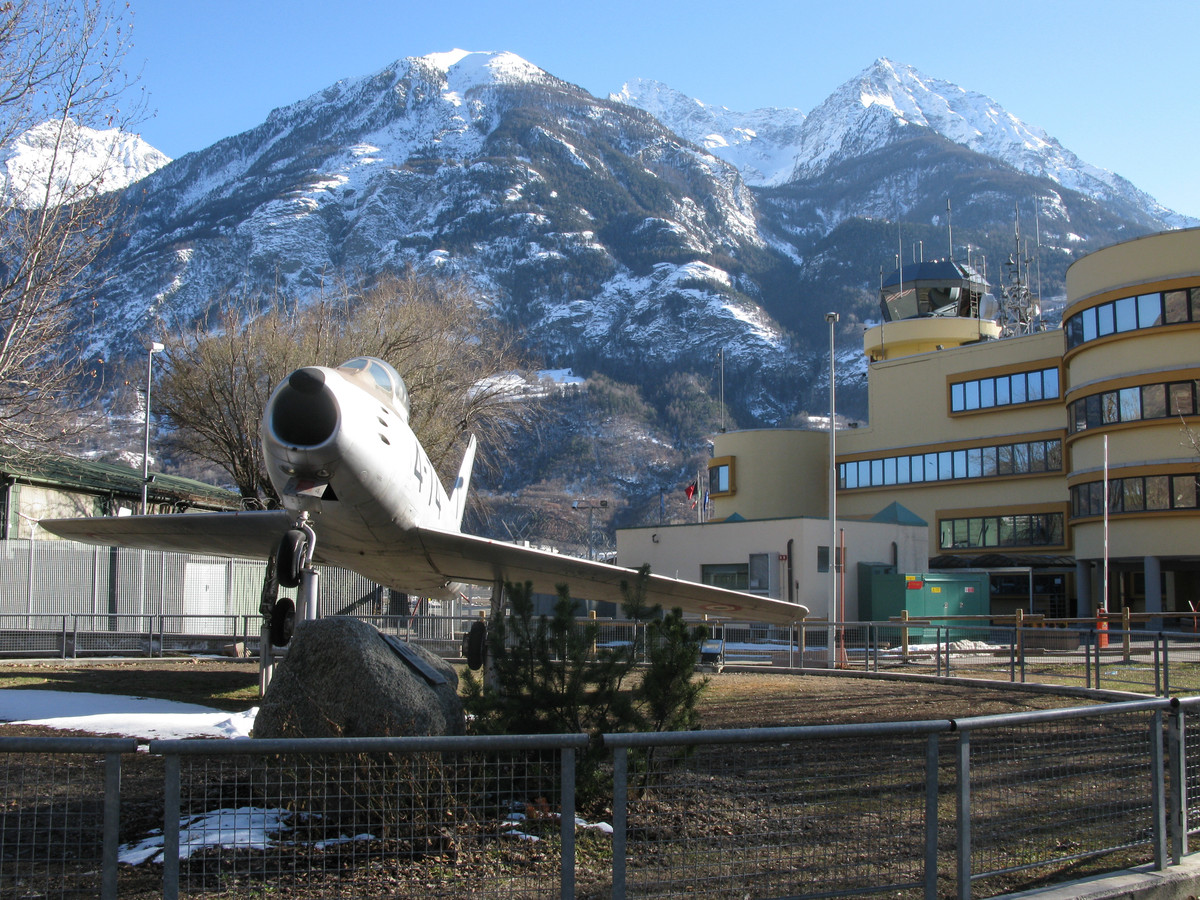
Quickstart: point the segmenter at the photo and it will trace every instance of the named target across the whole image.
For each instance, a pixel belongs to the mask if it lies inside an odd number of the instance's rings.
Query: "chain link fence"
[[[600,773],[576,770],[585,735],[302,740],[156,741],[137,753],[131,740],[0,737],[0,896],[72,898],[280,897],[709,898],[873,896],[920,898],[988,896],[1140,864],[1161,868],[1181,860],[1198,825],[1190,800],[1200,766],[1200,744],[1183,724],[1200,710],[1200,699],[1139,701],[959,720],[604,736],[611,755]]]

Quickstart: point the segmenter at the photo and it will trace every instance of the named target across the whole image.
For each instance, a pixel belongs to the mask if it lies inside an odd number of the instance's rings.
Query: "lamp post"
[[[148,466],[150,434],[150,418],[153,354],[164,351],[164,344],[152,341],[146,344],[148,355],[147,377],[144,410],[144,445],[142,469],[141,506],[140,511],[142,515],[147,514],[149,477]]]
[[[585,500],[572,502],[572,508],[578,510],[587,510],[588,514],[588,560],[594,559],[593,544],[593,510],[598,508],[603,509],[607,509],[608,505],[608,500],[591,501]]]
[[[828,494],[830,529],[829,562],[830,577],[829,584],[829,611],[828,618],[831,623],[836,623],[838,619],[837,601],[838,595],[838,574],[837,508],[836,501],[837,477],[836,448],[836,410],[835,393],[836,379],[834,337],[835,333],[835,326],[839,319],[838,312],[829,312],[824,316],[829,326],[830,355],[829,392],[830,417],[829,422],[830,443],[829,450],[829,477]],[[828,640],[831,667],[836,663],[832,628]]]

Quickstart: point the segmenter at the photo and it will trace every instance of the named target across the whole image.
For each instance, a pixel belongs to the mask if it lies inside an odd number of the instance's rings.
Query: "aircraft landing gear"
[[[293,528],[285,532],[275,553],[268,561],[260,607],[264,620],[261,633],[260,670],[260,695],[265,692],[273,674],[275,647],[285,647],[290,643],[297,622],[317,618],[317,608],[319,575],[311,563],[316,541],[315,533],[308,522],[308,513],[302,512]],[[295,601],[288,597],[278,597],[278,587],[299,588]]]

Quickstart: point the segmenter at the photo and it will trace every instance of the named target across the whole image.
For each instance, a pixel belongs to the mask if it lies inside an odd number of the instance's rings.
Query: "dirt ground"
[[[700,703],[702,727],[716,729],[954,718],[1086,704],[1078,698],[1023,690],[1001,684],[996,687],[966,687],[928,681],[886,680],[828,675],[796,675],[767,672],[733,673],[728,671],[710,675]],[[11,687],[121,694],[189,702],[230,711],[242,711],[257,704],[258,666],[254,661],[180,658],[91,662],[0,662],[0,689]],[[20,726],[0,725],[0,735],[31,734],[33,730]]]

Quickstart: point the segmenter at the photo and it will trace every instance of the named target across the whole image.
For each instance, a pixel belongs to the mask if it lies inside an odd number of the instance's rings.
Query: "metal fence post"
[[[938,823],[939,737],[936,732],[928,735],[926,743],[925,786],[925,833],[924,856],[924,900],[937,900],[938,854]]]
[[[626,892],[627,815],[628,795],[628,747],[621,746],[614,749],[613,802],[612,879],[612,900],[625,900]]]
[[[1179,865],[1188,851],[1188,827],[1185,725],[1184,712],[1177,700],[1173,700],[1168,719],[1168,738],[1169,792],[1168,809],[1169,814],[1168,829],[1173,864]]]
[[[101,900],[118,900],[119,833],[121,802],[120,793],[121,771],[121,753],[105,753],[104,782],[101,886]]]
[[[1155,710],[1152,715],[1151,728],[1151,759],[1153,830],[1153,850],[1156,869],[1161,870],[1168,866],[1167,850],[1165,777],[1163,746],[1163,715],[1161,710]]]
[[[164,756],[164,767],[165,771],[164,792],[163,900],[178,900],[180,865],[179,853],[180,827],[181,757],[176,754]]]
[[[576,750],[568,747],[561,750],[561,806],[560,827],[561,849],[560,872],[560,897],[565,898],[575,898],[575,835],[576,825],[575,802],[576,772]]]
[[[970,731],[960,731],[958,738],[956,771],[957,783],[957,835],[956,848],[957,894],[959,900],[968,900],[971,896],[971,875],[972,871],[971,850],[971,801],[970,778]]]
[[[1157,649],[1157,639],[1161,639],[1162,644],[1161,663],[1161,671],[1162,675],[1160,696],[1166,697],[1170,697],[1170,678],[1169,655],[1169,639],[1166,633],[1157,633],[1156,646]],[[1156,672],[1158,667],[1156,657]]]

